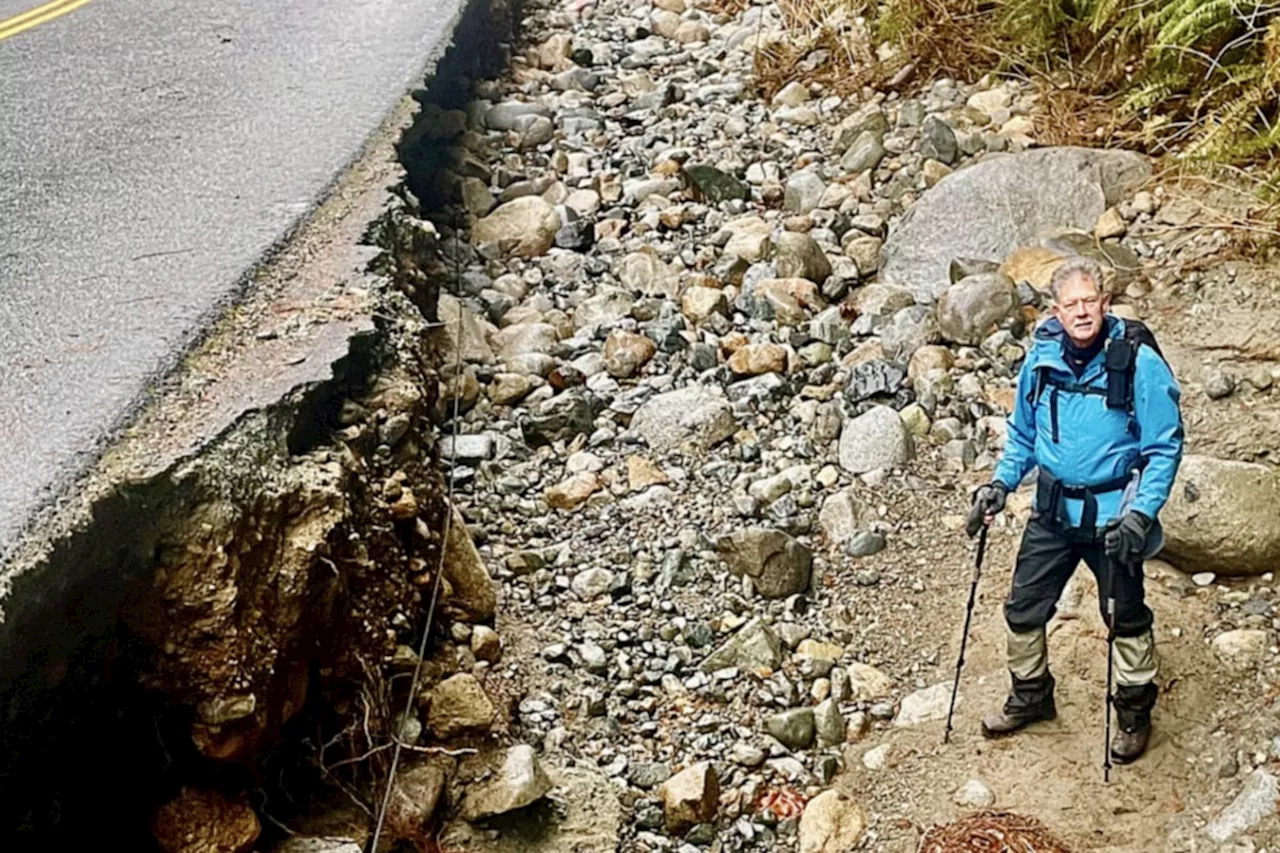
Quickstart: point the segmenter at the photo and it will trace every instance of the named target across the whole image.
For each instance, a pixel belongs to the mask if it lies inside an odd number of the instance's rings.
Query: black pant
[[[1112,592],[1116,600],[1116,635],[1125,637],[1138,636],[1152,628],[1153,616],[1144,599],[1143,576],[1140,563],[1130,569],[1118,566],[1105,556],[1100,536],[1054,527],[1041,518],[1033,518],[1026,526],[1016,562],[1011,592],[1005,604],[1006,621],[1011,630],[1022,633],[1044,627],[1053,616],[1062,591],[1082,559],[1092,571],[1099,586],[1099,607],[1105,624],[1107,617],[1105,610],[1108,582],[1113,583]]]

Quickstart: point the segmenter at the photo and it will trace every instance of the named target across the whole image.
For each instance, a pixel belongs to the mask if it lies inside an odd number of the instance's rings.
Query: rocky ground
[[[457,559],[482,560],[500,588],[496,631],[455,621],[440,655],[454,675],[430,686],[426,727],[433,736],[488,733],[456,769],[439,850],[916,850],[929,827],[990,806],[1037,818],[1071,850],[1266,850],[1280,845],[1276,771],[1280,757],[1273,568],[1280,566],[1275,439],[1279,432],[1276,284],[1260,260],[1214,261],[1233,236],[1201,197],[1157,182],[1139,155],[1036,147],[1033,90],[1010,81],[923,81],[917,91],[841,99],[805,82],[805,68],[767,104],[752,94],[752,50],[784,34],[772,4],[727,13],[671,1],[602,0],[534,10],[525,30],[531,46],[503,79],[480,84],[469,110],[433,116],[440,138],[461,148],[454,167],[471,224],[461,235],[439,220],[444,253],[461,264],[439,306],[452,343],[445,370],[463,413],[442,451],[457,481],[457,503],[478,548],[458,545]],[[1104,635],[1087,571],[1069,587],[1051,637],[1061,718],[1012,741],[983,742],[976,722],[1005,692],[1000,607],[1030,495],[1020,491],[992,532],[950,746],[941,742],[974,551],[961,529],[970,491],[991,475],[1016,377],[1054,265],[1068,253],[1094,254],[1113,272],[1119,312],[1151,322],[1182,382],[1191,454],[1167,515],[1170,561],[1146,566],[1164,666],[1152,753],[1101,784]]]

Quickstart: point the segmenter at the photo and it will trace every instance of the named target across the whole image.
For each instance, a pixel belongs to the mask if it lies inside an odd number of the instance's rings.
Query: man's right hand
[[[966,526],[966,532],[971,537],[975,535],[983,525],[990,525],[994,520],[995,515],[1004,509],[1008,490],[1003,484],[996,480],[979,488],[974,492],[972,505]]]

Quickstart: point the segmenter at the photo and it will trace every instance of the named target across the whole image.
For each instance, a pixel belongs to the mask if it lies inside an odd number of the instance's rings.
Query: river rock
[[[814,712],[812,708],[797,708],[773,714],[767,718],[766,727],[768,734],[790,749],[805,749],[813,742],[815,732]]]
[[[717,547],[728,568],[734,575],[751,577],[759,593],[767,598],[782,598],[805,591],[810,583],[812,568],[812,552],[787,534],[777,530],[762,528],[749,528],[721,538]]]
[[[456,297],[446,293],[440,293],[438,304],[438,316],[441,323],[445,324],[445,331],[449,345],[440,355],[443,363],[448,364],[454,363],[458,354],[464,362],[483,364],[492,364],[495,360],[494,354],[487,341],[485,327],[475,313],[466,308]]]
[[[472,229],[471,239],[474,245],[496,244],[503,255],[530,258],[542,255],[554,245],[555,237],[561,226],[560,218],[554,207],[538,196],[526,196],[503,204],[487,216],[476,222]]]
[[[629,315],[634,304],[634,300],[630,294],[620,288],[608,288],[585,300],[576,308],[573,317],[575,329],[593,329],[600,326],[608,326]]]
[[[1071,148],[1046,148],[1008,155],[990,157],[944,178],[917,201],[885,244],[882,280],[909,289],[920,301],[931,302],[944,292],[949,283],[948,268],[953,258],[964,257],[999,261],[1009,256],[1018,246],[1035,244],[1042,234],[1070,227],[1089,231],[1108,206],[1119,201],[1128,187],[1150,175],[1150,162],[1134,152]]]
[[[630,378],[657,353],[657,344],[647,336],[621,329],[614,329],[605,341],[604,352],[606,368],[610,375],[619,378]]]
[[[891,678],[880,670],[872,666],[861,663],[853,663],[847,669],[851,699],[861,702],[869,702],[891,695],[893,688],[893,683]]]
[[[955,163],[958,155],[958,145],[955,132],[946,122],[936,115],[931,115],[926,118],[923,124],[920,151],[922,156],[950,166]]]
[[[685,174],[689,181],[706,201],[713,204],[734,200],[750,200],[750,189],[735,177],[715,167],[704,165],[694,165],[685,168]]]
[[[759,217],[747,217],[727,224],[726,229],[732,235],[723,250],[725,255],[739,258],[748,263],[755,263],[766,259],[772,248],[772,226]]]
[[[674,299],[678,297],[680,286],[679,273],[667,264],[652,250],[642,250],[628,255],[623,259],[617,272],[618,277],[626,288],[646,295]]]
[[[799,853],[852,853],[859,848],[866,826],[866,818],[858,804],[845,795],[834,790],[828,790],[821,793],[807,804],[799,822]]]
[[[839,443],[839,463],[843,469],[852,474],[862,474],[874,470],[899,465],[913,458],[914,450],[911,438],[896,411],[886,406],[875,406],[864,414],[843,422]]]
[[[820,285],[832,274],[832,267],[825,253],[810,235],[796,232],[784,232],[777,238],[774,251],[774,258],[778,277],[807,279]]]
[[[771,627],[759,619],[754,619],[739,629],[737,633],[707,657],[700,668],[704,672],[712,672],[731,667],[736,667],[750,671],[767,670],[776,670],[782,662],[782,642]]]
[[[474,676],[468,673],[459,673],[438,684],[430,692],[430,703],[424,721],[434,736],[441,740],[447,740],[464,733],[486,731],[496,719],[496,710],[487,695]]]
[[[745,345],[736,350],[729,359],[728,366],[738,376],[754,376],[766,373],[785,373],[787,369],[787,350],[780,345],[769,343],[757,343]]]
[[[558,441],[570,441],[577,435],[590,435],[594,428],[594,420],[589,403],[579,392],[568,391],[542,403],[522,421],[521,426],[525,441],[532,446],[550,445]]]
[[[846,725],[845,720],[836,702],[832,698],[827,698],[818,704],[813,710],[816,738],[819,747],[828,747],[835,746],[844,742],[846,734]]]
[[[559,335],[555,327],[546,323],[524,323],[506,327],[493,334],[492,338],[500,357],[505,361],[514,361],[520,356],[533,353],[548,354],[554,350],[559,340]]]
[[[1166,537],[1162,557],[1187,573],[1212,572],[1220,576],[1256,575],[1280,570],[1280,524],[1276,523],[1276,508],[1280,506],[1280,475],[1262,465],[1189,454],[1183,458],[1169,499],[1160,516]]]
[[[552,782],[540,765],[532,747],[521,744],[508,750],[502,765],[493,777],[470,785],[466,790],[461,809],[462,819],[472,822],[503,814],[528,806],[545,796],[552,789]]]
[[[557,509],[569,511],[576,509],[588,500],[601,486],[600,478],[594,473],[588,472],[582,472],[570,476],[559,483],[548,488],[544,494],[547,505],[553,509]]]
[[[663,453],[689,447],[701,452],[732,435],[738,429],[729,404],[719,392],[706,387],[694,385],[654,396],[637,410],[631,422],[631,428],[645,439],[652,449]]]
[[[790,212],[800,214],[806,214],[819,207],[827,188],[822,179],[812,171],[806,170],[792,174],[786,181],[784,193],[784,209]]]
[[[668,831],[682,833],[694,825],[714,821],[719,802],[720,792],[717,775],[709,762],[701,762],[685,769],[666,780],[658,791],[663,804],[665,825]]]
[[[681,307],[683,315],[694,323],[701,323],[707,320],[714,314],[728,316],[730,312],[727,299],[723,291],[718,288],[702,286],[693,286],[686,288],[681,298]]]
[[[882,134],[872,130],[865,130],[856,137],[841,157],[840,166],[849,173],[856,173],[875,168],[886,155]]]
[[[869,515],[867,507],[856,496],[852,490],[847,489],[829,496],[824,502],[819,517],[819,526],[830,543],[840,543],[851,538],[864,528]]]
[[[971,275],[948,287],[938,299],[936,316],[939,332],[944,340],[954,343],[977,346],[1004,321],[1014,315],[1021,305],[1014,281],[1006,275],[998,273]]]

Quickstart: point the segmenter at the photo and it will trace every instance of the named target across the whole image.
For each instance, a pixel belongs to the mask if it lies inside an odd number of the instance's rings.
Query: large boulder
[[[657,452],[668,452],[684,449],[703,451],[733,434],[737,428],[730,406],[721,393],[702,386],[691,385],[681,389],[657,395],[641,405],[633,417],[631,427]]]
[[[1003,261],[1019,246],[1036,244],[1043,235],[1069,227],[1091,231],[1101,213],[1120,200],[1128,187],[1150,176],[1149,160],[1133,152],[1076,148],[1048,148],[989,158],[947,176],[922,196],[884,245],[882,281],[908,288],[920,302],[932,302],[949,286],[948,265],[957,257]]]
[[[812,569],[812,552],[790,536],[780,531],[766,528],[749,528],[721,538],[717,547],[733,575],[750,577],[761,595],[772,599],[783,598],[804,591],[809,587]]]
[[[864,414],[844,422],[840,436],[838,453],[840,466],[852,474],[862,474],[876,469],[893,467],[913,458],[914,448],[911,437],[897,412],[886,406],[875,406]]]
[[[971,275],[948,287],[941,295],[936,307],[938,329],[943,339],[949,342],[967,345],[978,345],[1002,323],[1017,312],[1020,302],[1014,281],[1001,272]]]
[[[1264,466],[1190,454],[1184,458],[1169,499],[1160,516],[1165,532],[1164,558],[1185,572],[1211,572],[1226,576],[1256,575],[1280,569],[1280,475]]]
[[[531,258],[542,255],[554,245],[555,237],[561,226],[560,218],[554,207],[539,196],[525,196],[503,204],[473,226],[471,237],[474,245],[496,244],[503,255]]]

